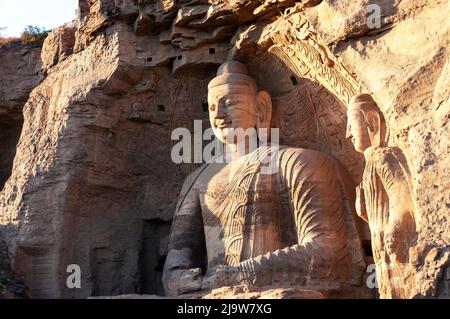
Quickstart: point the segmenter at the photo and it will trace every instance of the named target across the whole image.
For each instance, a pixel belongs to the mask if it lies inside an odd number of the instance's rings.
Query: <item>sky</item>
[[[75,16],[75,12],[78,6],[78,0],[0,0],[0,27],[7,27],[8,30],[0,31],[0,35],[3,37],[19,36],[26,26],[30,25],[52,29],[72,20]]]

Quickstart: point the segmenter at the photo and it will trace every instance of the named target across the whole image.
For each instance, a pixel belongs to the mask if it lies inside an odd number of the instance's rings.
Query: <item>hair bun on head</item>
[[[351,110],[360,110],[364,112],[371,111],[376,111],[380,112],[380,110],[378,106],[373,98],[370,94],[365,93],[356,96],[352,98],[349,104],[348,109]]]
[[[213,79],[211,81],[208,86],[208,89],[218,86],[227,84],[232,85],[234,84],[239,85],[243,85],[256,91],[257,88],[255,80],[249,76],[247,68],[244,64],[236,61],[227,61],[220,66],[217,72],[217,76]]]
[[[243,64],[239,62],[235,61],[229,61],[224,63],[219,67],[219,68],[217,72],[217,76],[224,75],[222,74],[230,73],[243,74],[248,75],[248,71],[246,66]]]

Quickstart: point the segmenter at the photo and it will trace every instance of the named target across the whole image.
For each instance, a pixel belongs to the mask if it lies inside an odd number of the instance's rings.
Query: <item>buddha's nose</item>
[[[351,132],[351,128],[350,125],[347,125],[346,132],[346,137],[347,139],[351,139],[353,136]]]
[[[227,115],[226,111],[224,107],[224,106],[219,104],[217,107],[216,118],[221,119],[225,119]]]

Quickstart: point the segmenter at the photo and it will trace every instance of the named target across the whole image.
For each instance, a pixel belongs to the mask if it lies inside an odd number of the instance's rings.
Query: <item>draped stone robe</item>
[[[346,204],[343,187],[335,160],[317,151],[279,146],[264,146],[240,159],[240,164],[235,165],[235,173],[231,172],[230,165],[209,164],[192,173],[185,182],[174,218],[169,243],[169,254],[165,265],[164,281],[166,287],[175,286],[179,275],[186,269],[201,267],[208,272],[213,272],[218,265],[238,266],[251,286],[294,286],[323,291],[338,290],[361,275],[364,264],[358,236]],[[277,170],[269,174],[263,171],[268,154],[278,154],[274,159]]]
[[[409,271],[408,266],[408,252],[415,242],[417,235],[414,229],[403,229],[399,226],[396,232],[398,240],[391,248],[386,240],[386,233],[392,218],[391,214],[400,201],[404,207],[408,202],[412,211],[414,210],[408,178],[409,173],[400,160],[401,152],[397,147],[371,147],[365,151],[366,164],[363,176],[363,180],[358,190],[359,196],[357,206],[364,207],[362,216],[370,225],[372,247],[378,280],[380,297],[385,298],[409,298],[409,288],[405,286],[404,279]],[[395,255],[399,262],[392,260]]]

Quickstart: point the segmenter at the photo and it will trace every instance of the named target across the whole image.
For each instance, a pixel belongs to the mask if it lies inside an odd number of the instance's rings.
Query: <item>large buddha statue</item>
[[[163,274],[163,281],[167,295],[174,296],[222,287],[242,285],[249,287],[293,287],[320,292],[324,297],[345,296],[350,286],[359,284],[364,268],[364,262],[350,204],[352,186],[348,186],[338,162],[331,157],[318,151],[270,144],[266,143],[253,150],[246,148],[244,152],[233,152],[232,160],[224,163],[207,163],[190,175],[184,183],[174,217],[169,242],[169,251]],[[243,64],[231,61],[221,66],[216,77],[210,82],[208,96],[210,121],[217,138],[233,150],[236,140],[230,137],[229,130],[255,128],[260,132],[270,127],[272,110],[271,96],[266,92],[258,92],[255,81],[249,76]],[[269,156],[277,169],[264,171]]]

